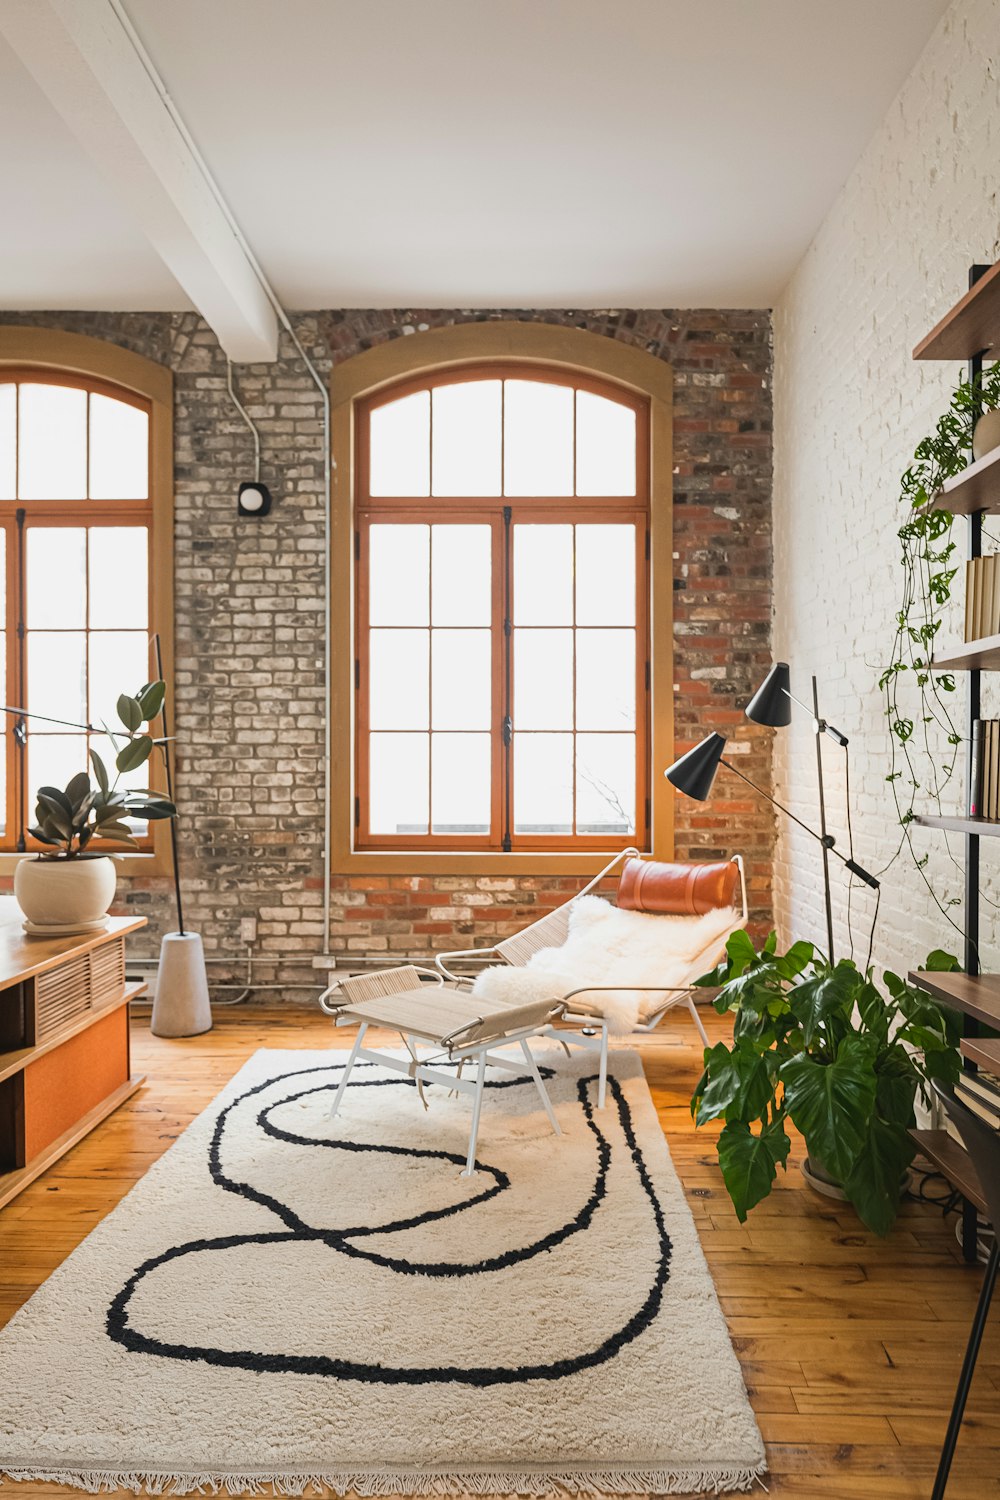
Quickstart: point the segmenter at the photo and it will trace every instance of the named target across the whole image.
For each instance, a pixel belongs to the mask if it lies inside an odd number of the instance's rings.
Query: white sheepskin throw
[[[519,1004],[547,998],[558,999],[587,984],[615,986],[611,991],[589,991],[573,998],[572,1007],[606,1018],[612,1034],[624,1035],[670,1000],[669,990],[692,982],[717,962],[727,937],[740,922],[740,914],[728,907],[692,917],[652,914],[620,909],[599,897],[590,895],[579,898],[571,907],[568,938],[562,946],[545,948],[533,955],[526,967],[496,966],[485,969],[476,978],[472,993],[500,1002]],[[664,987],[651,993],[629,990],[629,984]]]

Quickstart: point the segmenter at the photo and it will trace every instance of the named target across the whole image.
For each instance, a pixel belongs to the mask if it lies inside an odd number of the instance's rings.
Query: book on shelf
[[[960,1075],[956,1086],[963,1096],[974,1097],[990,1105],[1000,1113],[1000,1079],[982,1068],[975,1072],[965,1071]]]
[[[1000,634],[1000,557],[996,553],[968,560],[966,567],[965,641],[976,641]]]
[[[1000,720],[977,720],[973,721],[970,747],[971,767],[968,816],[1000,821]]]

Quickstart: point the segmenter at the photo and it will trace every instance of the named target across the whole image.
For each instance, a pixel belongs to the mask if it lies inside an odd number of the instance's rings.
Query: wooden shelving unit
[[[1000,514],[1000,447],[989,452],[960,473],[947,480],[940,491],[929,500],[923,509],[943,508],[955,515],[969,515],[977,511],[986,514]]]
[[[920,971],[910,973],[911,982],[963,1015],[963,1054],[966,1068],[1000,1068],[1000,1042],[980,1035],[981,1029],[1000,1032],[1000,975],[982,975],[979,971],[980,840],[1000,837],[1000,820],[925,814],[915,820],[923,827],[944,829],[965,836],[965,973],[950,974]],[[912,352],[915,359],[967,359],[970,383],[981,376],[984,355],[995,359],[1000,351],[1000,262],[992,266],[974,265],[970,270],[968,291]],[[983,514],[1000,514],[1000,452],[992,451],[947,481],[931,502],[967,519],[967,556],[970,561],[981,556]],[[944,1130],[917,1130],[912,1133],[920,1151],[964,1197],[962,1247],[967,1261],[976,1259],[977,1216],[986,1206],[977,1175],[966,1150]],[[1000,639],[999,635],[964,643],[964,647],[932,659],[932,670],[966,672],[966,705],[969,725],[980,716],[982,671],[1000,671]],[[971,765],[966,782],[971,788]]]
[[[914,820],[919,826],[942,829],[977,837],[1000,837],[1000,820],[961,816],[918,814]]]
[[[957,360],[970,359],[986,354],[1000,344],[1000,262],[988,268],[973,268],[983,273],[975,277],[968,291],[917,345],[913,352],[913,359]]]
[[[980,639],[966,642],[961,648],[950,654],[932,657],[931,666],[934,671],[1000,670],[1000,634]]]

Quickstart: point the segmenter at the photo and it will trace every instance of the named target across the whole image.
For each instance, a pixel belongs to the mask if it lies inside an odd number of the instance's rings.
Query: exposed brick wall
[[[176,383],[176,696],[179,839],[188,917],[213,957],[239,953],[239,918],[259,913],[260,999],[309,980],[308,966],[321,945],[323,639],[322,421],[318,394],[285,338],[276,364],[238,367],[238,388],[262,434],[264,475],[277,500],[271,516],[260,523],[236,521],[235,486],[249,471],[250,437],[226,395],[224,358],[213,335],[195,314],[4,313],[1,321],[63,328],[116,342],[172,366]],[[749,775],[770,785],[770,738],[747,725],[740,710],[770,662],[771,325],[768,312],[379,311],[296,313],[296,329],[320,371],[384,340],[458,322],[508,318],[577,326],[648,351],[672,363],[675,377],[675,669],[677,744],[686,746],[712,727],[733,732]],[[565,899],[579,882],[563,878],[337,876],[331,914],[335,953],[412,953],[491,942]],[[719,779],[717,795],[705,806],[678,800],[677,857],[746,854],[757,926],[769,920],[773,821],[763,803],[734,794],[733,781]],[[122,881],[122,900],[151,918],[144,949],[154,954],[159,933],[173,924],[168,881]]]

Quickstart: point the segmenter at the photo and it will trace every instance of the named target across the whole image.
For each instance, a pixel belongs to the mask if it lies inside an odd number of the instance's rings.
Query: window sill
[[[465,875],[472,879],[478,876],[522,876],[545,877],[592,875],[625,847],[624,843],[619,847],[609,847],[606,851],[566,852],[522,852],[498,853],[493,851],[445,852],[427,852],[351,851],[335,853],[332,865],[333,875],[395,875],[402,876]],[[658,850],[658,858],[670,858],[669,852]]]

